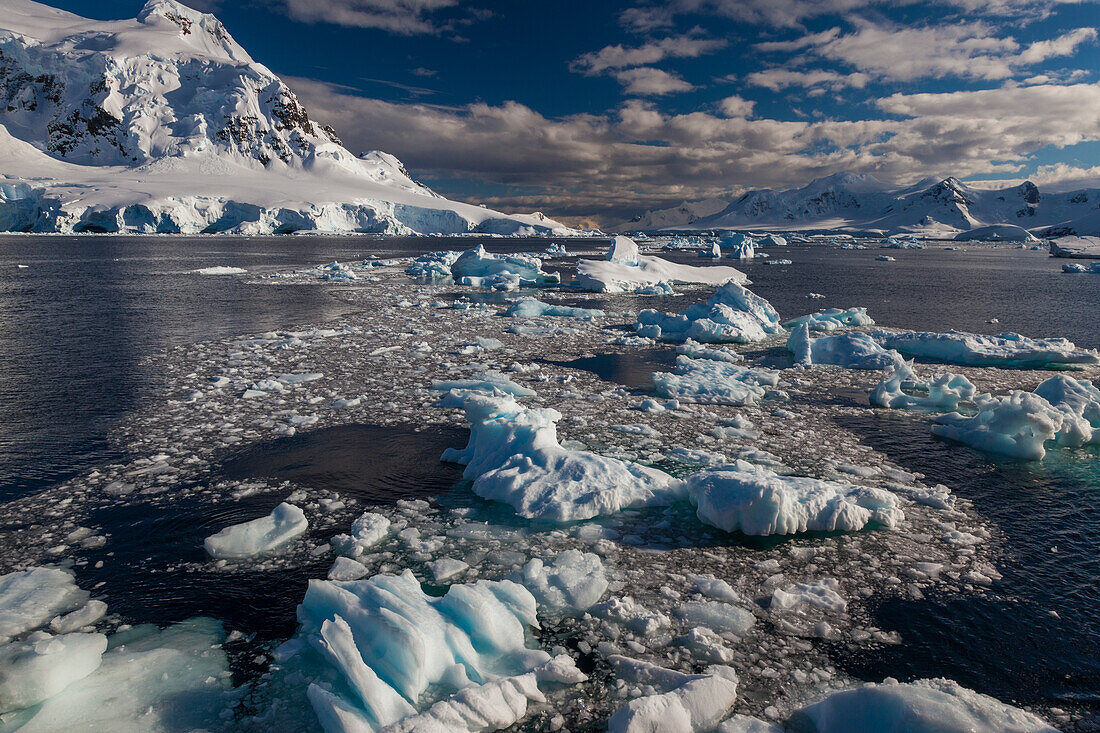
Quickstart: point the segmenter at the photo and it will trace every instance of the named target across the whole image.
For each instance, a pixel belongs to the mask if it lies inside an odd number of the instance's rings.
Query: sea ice
[[[247,270],[238,267],[226,266],[214,266],[195,270],[194,272],[199,275],[218,276],[247,274]]]
[[[898,498],[887,490],[804,477],[781,476],[764,467],[739,461],[735,464],[704,470],[686,477],[687,490],[701,520],[728,532],[740,531],[749,535],[793,534],[809,531],[857,531],[871,521],[892,528],[905,519]]]
[[[436,252],[420,256],[406,269],[406,273],[413,277],[429,279],[441,279],[452,278],[456,284],[511,291],[524,287],[536,287],[560,282],[560,277],[555,273],[544,272],[541,267],[542,261],[537,257],[519,254],[512,255],[487,253],[483,245],[463,252]]]
[[[836,308],[823,309],[811,314],[792,319],[783,325],[788,329],[793,329],[805,323],[811,332],[831,332],[840,329],[874,325],[874,321],[867,315],[866,307],[854,307],[845,310]]]
[[[731,708],[737,697],[738,678],[732,668],[721,666],[708,667],[702,675],[689,675],[631,660],[613,657],[611,661],[620,677],[663,688],[667,691],[634,699],[618,710],[608,721],[608,733],[699,733],[712,730]]]
[[[1100,357],[1093,351],[1078,348],[1071,342],[1062,338],[1032,339],[1013,333],[1003,333],[997,336],[990,336],[949,330],[944,332],[892,332],[876,330],[870,335],[886,349],[893,349],[910,358],[915,357],[970,366],[986,366],[1023,369],[1052,368],[1100,363]]]
[[[795,583],[782,588],[778,588],[773,591],[769,608],[773,610],[783,611],[799,609],[804,606],[810,606],[823,610],[835,613],[843,613],[847,607],[847,602],[838,594],[839,584],[837,580],[832,578],[826,578],[808,583]]]
[[[37,631],[24,642],[14,642],[0,646],[0,714],[29,707],[57,695],[74,682],[88,676],[98,668],[107,645],[107,638],[101,634],[72,633],[54,636]]]
[[[537,558],[526,563],[522,569],[507,577],[525,586],[534,596],[540,609],[544,609],[557,613],[574,613],[586,611],[603,596],[609,585],[602,561],[596,555],[575,550],[568,550],[558,555],[551,564]]]
[[[853,332],[815,338],[810,336],[810,328],[808,323],[803,323],[795,328],[788,339],[787,348],[792,354],[796,363],[807,366],[818,364],[826,364],[855,369],[883,369],[898,365],[903,361],[898,353],[885,349],[868,334],[863,332]]]
[[[652,309],[643,310],[638,314],[635,330],[641,336],[676,341],[689,339],[707,343],[746,343],[759,341],[783,331],[778,314],[769,302],[735,282],[726,282],[705,303],[692,305],[678,315],[667,315]]]
[[[510,504],[519,516],[557,521],[574,521],[617,512],[626,508],[670,504],[684,496],[682,482],[659,470],[583,451],[566,450],[558,442],[555,423],[563,416],[551,408],[526,408],[510,396],[491,396],[483,394],[450,392],[439,405],[463,408],[472,431],[468,445],[463,450],[447,449],[441,460],[467,465],[463,476],[473,480],[473,491],[481,497]]]
[[[58,615],[84,606],[90,594],[76,586],[72,572],[52,567],[37,567],[0,576],[0,643],[4,643],[15,637],[45,624]]]
[[[601,310],[548,304],[531,297],[519,299],[506,310],[505,315],[510,317],[531,318],[536,318],[544,316],[554,316],[581,319],[591,319],[603,317],[605,313]]]
[[[501,394],[512,395],[516,397],[531,397],[536,396],[536,392],[513,381],[498,371],[489,370],[480,373],[469,379],[433,382],[431,388],[437,391],[448,391],[452,390],[485,392],[491,394]]]
[[[306,531],[308,524],[303,510],[283,501],[268,516],[228,527],[204,540],[204,546],[208,554],[215,558],[224,559],[238,559],[250,557],[276,549]]]
[[[613,293],[671,293],[671,284],[686,283],[719,284],[727,281],[748,282],[745,274],[731,267],[721,266],[694,266],[677,264],[657,257],[640,255],[635,242],[627,237],[616,236],[604,260],[578,260],[574,285],[584,290]]]
[[[870,403],[875,406],[897,409],[918,409],[932,411],[956,411],[961,402],[972,400],[977,388],[963,375],[949,373],[936,375],[924,383],[913,378],[911,365],[901,364],[888,369],[882,380],[873,388],[870,398]],[[903,386],[909,390],[927,393],[923,396],[913,396],[902,391]]]
[[[771,370],[750,368],[729,362],[706,359],[694,359],[681,355],[677,357],[675,372],[655,372],[651,375],[657,395],[686,402],[710,404],[746,405],[755,403],[766,395],[765,387],[778,385],[779,373]]]

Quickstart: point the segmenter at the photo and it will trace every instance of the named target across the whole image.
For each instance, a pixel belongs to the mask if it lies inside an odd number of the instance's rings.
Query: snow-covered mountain
[[[679,211],[691,212],[690,206],[647,213],[623,228],[654,228],[708,229],[712,228],[789,230],[846,229],[857,231],[912,232],[947,235],[991,225],[1010,224],[1037,232],[1092,234],[1100,222],[1100,188],[1058,193],[1043,193],[1031,182],[997,190],[973,188],[952,177],[943,180],[927,179],[908,186],[893,185],[864,174],[841,173],[815,180],[803,188],[784,190],[755,190],[747,192],[709,216],[676,218]]]
[[[568,233],[572,231],[542,215],[508,215],[477,206],[449,201],[413,180],[397,158],[377,150],[356,156],[344,148],[333,129],[315,122],[287,85],[238,45],[216,18],[193,10],[174,0],[149,0],[136,19],[106,22],[90,20],[28,0],[0,0],[0,231],[83,231],[279,233],[304,230],[404,233]]]

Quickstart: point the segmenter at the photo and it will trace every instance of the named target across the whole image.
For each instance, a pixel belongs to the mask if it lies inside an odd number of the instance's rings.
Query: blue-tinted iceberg
[[[639,335],[673,341],[693,340],[705,343],[747,343],[759,341],[783,331],[778,314],[768,301],[735,282],[726,282],[705,303],[692,305],[679,314],[669,315],[651,309],[643,310],[638,314],[635,329]]]
[[[511,291],[524,287],[537,287],[560,282],[559,274],[544,272],[541,267],[542,261],[537,257],[520,254],[507,255],[489,253],[480,245],[473,249],[462,252],[435,252],[419,257],[406,269],[406,273],[414,277],[430,279],[441,279],[452,278],[456,284],[489,288],[496,290]]]
[[[835,308],[823,309],[811,314],[793,319],[784,324],[786,328],[793,329],[805,323],[811,332],[830,332],[847,328],[874,325],[874,321],[867,314],[866,308],[858,307],[846,309]]]
[[[897,352],[885,349],[869,334],[862,332],[851,332],[815,338],[811,337],[809,323],[803,323],[795,328],[788,339],[787,347],[794,357],[795,363],[807,366],[818,364],[826,364],[855,369],[885,369],[902,365],[904,361]]]
[[[909,358],[919,358],[964,365],[1030,369],[1053,368],[1100,363],[1100,357],[1093,351],[1078,348],[1071,342],[1062,338],[1032,339],[1013,333],[1002,333],[998,337],[950,330],[943,332],[890,332],[876,329],[872,334],[874,340],[886,349],[892,349]]]
[[[578,260],[574,286],[590,291],[615,293],[666,294],[672,293],[672,285],[678,283],[718,284],[728,281],[743,283],[748,281],[746,275],[732,267],[720,266],[694,266],[678,264],[657,257],[640,255],[635,242],[627,237],[616,236],[604,260]]]

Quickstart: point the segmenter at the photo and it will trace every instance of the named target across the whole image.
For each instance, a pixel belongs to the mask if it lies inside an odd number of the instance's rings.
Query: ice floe
[[[725,266],[704,266],[700,267],[675,263],[656,257],[639,254],[636,243],[627,237],[617,236],[613,241],[604,260],[592,260],[582,259],[577,262],[575,285],[584,290],[611,293],[671,293],[673,284],[682,283],[719,284],[728,281],[747,282],[747,276],[734,268]]]
[[[874,340],[886,349],[892,349],[909,358],[920,358],[962,365],[1028,369],[1057,368],[1100,363],[1100,358],[1095,351],[1077,348],[1072,342],[1062,338],[1032,339],[1013,332],[992,336],[950,330],[942,332],[895,332],[876,330],[871,333]]]
[[[204,546],[208,554],[217,559],[235,559],[246,558],[275,550],[306,531],[308,522],[303,511],[294,505],[284,502],[273,508],[271,515],[228,527],[205,539]]]
[[[805,322],[795,327],[788,339],[787,347],[793,356],[795,363],[806,366],[823,364],[840,366],[855,369],[883,369],[903,366],[903,358],[895,351],[887,350],[870,335],[864,332],[851,332],[814,338],[810,334],[810,324]]]
[[[845,309],[832,308],[819,310],[814,313],[787,321],[784,325],[787,329],[793,329],[805,323],[811,332],[830,332],[841,329],[875,325],[873,319],[867,315],[867,309],[860,307]]]
[[[779,380],[779,373],[772,370],[746,367],[729,361],[709,359],[698,359],[680,355],[677,359],[674,372],[656,372],[651,375],[656,393],[661,396],[688,402],[709,404],[742,405],[751,404],[763,398],[767,392],[766,387],[775,387]]]
[[[706,343],[747,343],[759,341],[783,331],[778,314],[768,301],[735,282],[726,282],[705,303],[693,305],[676,315],[669,315],[650,309],[639,312],[635,326],[636,332],[642,336],[673,341],[690,339]]]

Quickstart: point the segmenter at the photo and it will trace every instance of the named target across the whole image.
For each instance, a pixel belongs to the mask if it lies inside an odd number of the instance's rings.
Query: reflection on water
[[[905,679],[944,676],[1004,700],[1082,710],[1087,726],[1100,726],[1100,589],[1096,583],[1100,570],[1100,449],[1052,450],[1041,464],[1000,461],[961,446],[932,438],[924,421],[878,410],[867,417],[842,417],[842,425],[863,435],[864,441],[904,468],[926,474],[928,483],[946,483],[957,495],[972,500],[981,513],[995,522],[1003,533],[1005,554],[996,567],[1005,577],[987,594],[919,600],[898,599],[882,602],[875,610],[875,622],[885,629],[901,632],[902,645],[844,652],[837,662],[854,675],[870,680],[890,676]]]

